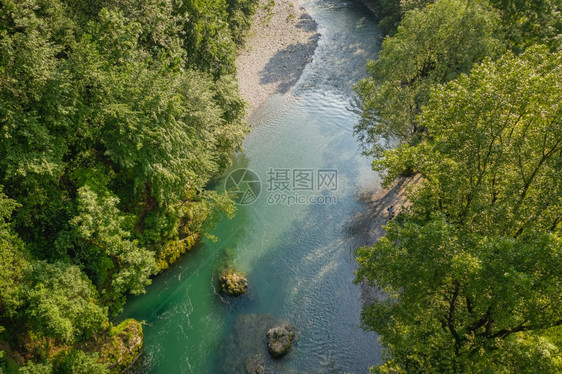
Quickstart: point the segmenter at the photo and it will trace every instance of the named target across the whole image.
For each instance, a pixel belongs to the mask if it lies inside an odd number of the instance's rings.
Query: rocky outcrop
[[[246,293],[248,287],[248,283],[247,279],[244,274],[236,272],[232,270],[227,270],[220,275],[219,280],[221,291],[223,294],[236,297]]]
[[[130,366],[140,354],[143,346],[143,333],[141,323],[133,319],[128,319],[116,326],[112,327],[108,338],[101,348],[101,361],[108,364],[111,374],[117,374],[122,372]]]
[[[279,357],[284,355],[288,352],[291,347],[291,343],[295,337],[295,328],[288,324],[283,324],[269,329],[266,335],[268,339],[268,350],[270,354],[274,357]]]

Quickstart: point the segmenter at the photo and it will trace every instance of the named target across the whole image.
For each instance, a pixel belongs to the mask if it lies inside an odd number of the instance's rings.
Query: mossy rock
[[[283,324],[272,328],[268,331],[266,335],[268,339],[268,350],[270,354],[274,357],[280,357],[286,354],[290,350],[292,341],[295,337],[295,328],[288,324]]]
[[[107,341],[102,345],[101,352],[101,361],[108,364],[111,374],[121,373],[131,365],[140,354],[143,346],[143,333],[141,323],[133,319],[127,319],[118,325],[111,328],[111,331]]]
[[[245,294],[248,288],[248,282],[245,274],[233,271],[234,270],[227,270],[222,273],[219,278],[220,288],[221,286],[221,292],[226,295],[236,297]]]
[[[157,256],[156,261],[158,272],[161,272],[167,269],[170,265],[175,263],[180,257],[182,255],[193,248],[197,244],[200,242],[202,236],[200,232],[196,232],[180,240],[173,240],[168,242]]]

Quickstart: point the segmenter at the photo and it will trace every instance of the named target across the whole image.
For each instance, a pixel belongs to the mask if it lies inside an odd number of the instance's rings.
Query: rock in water
[[[232,325],[231,333],[225,339],[222,346],[219,348],[220,354],[217,373],[257,374],[286,373],[291,372],[287,366],[290,356],[280,360],[269,352],[267,332],[271,329],[277,326],[290,326],[294,335],[291,344],[294,347],[299,337],[299,331],[289,320],[268,314],[240,314]],[[293,352],[288,351],[288,355],[291,356]]]
[[[257,355],[246,361],[245,366],[247,374],[265,374],[266,372],[266,368],[259,355]]]
[[[244,274],[235,272],[232,270],[227,270],[221,274],[219,280],[222,292],[229,296],[239,296],[246,293],[248,286],[248,282]]]
[[[272,328],[267,332],[268,344],[268,349],[271,355],[275,357],[279,357],[287,353],[291,347],[291,343],[295,336],[295,329],[288,324],[284,324]]]

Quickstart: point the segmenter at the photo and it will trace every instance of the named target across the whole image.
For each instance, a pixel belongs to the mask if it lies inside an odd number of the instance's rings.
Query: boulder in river
[[[232,326],[231,333],[226,336],[220,351],[220,361],[215,372],[233,374],[255,374],[288,373],[288,367],[286,366],[295,352],[295,347],[299,337],[299,332],[289,320],[277,317],[270,314],[243,314],[238,316]],[[279,356],[275,357],[268,351],[268,341],[267,332],[275,327],[290,325],[294,334],[291,345],[292,347],[284,358],[279,360]]]
[[[276,357],[280,357],[288,352],[291,346],[292,341],[295,337],[295,328],[288,324],[283,324],[274,327],[268,330],[267,334],[268,342],[268,350],[272,356]]]
[[[248,287],[248,283],[247,279],[245,275],[234,271],[229,269],[225,271],[220,275],[219,279],[221,290],[225,295],[232,296],[236,297],[246,293]]]

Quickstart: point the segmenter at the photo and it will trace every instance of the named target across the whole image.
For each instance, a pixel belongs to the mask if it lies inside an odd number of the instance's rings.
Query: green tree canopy
[[[426,181],[418,193],[420,214],[427,214],[436,210],[442,211],[450,221],[481,233],[517,236],[523,233],[556,229],[561,220],[562,194],[562,121],[562,93],[559,82],[562,75],[562,53],[551,54],[545,47],[534,47],[517,57],[509,53],[495,63],[490,61],[475,68],[472,72],[436,90],[420,119],[428,133],[428,139],[413,147],[405,145],[387,153],[384,161],[377,163],[379,169],[387,169],[389,182],[406,168],[421,174]]]
[[[562,298],[559,291],[562,286],[562,279],[560,275],[562,242],[559,236],[545,234],[526,239],[473,234],[448,223],[443,215],[434,215],[428,221],[418,222],[410,219],[402,225],[395,223],[389,225],[387,235],[371,248],[362,248],[357,253],[360,266],[359,276],[381,286],[389,296],[385,299],[365,308],[362,314],[364,326],[378,333],[390,356],[389,361],[375,372],[432,373],[464,372],[477,373],[502,372],[535,373],[538,367],[542,367],[541,373],[557,373],[562,369],[561,350],[539,334],[561,323]],[[522,361],[526,361],[525,370],[520,365]]]
[[[64,343],[70,343],[91,334],[99,328],[103,322],[107,321],[106,310],[97,303],[95,290],[88,278],[83,274],[77,266],[64,264],[60,262],[52,263],[37,261],[32,264],[32,269],[29,274],[29,284],[23,291],[26,304],[25,313],[28,319],[28,323],[36,334],[48,338],[53,338]]]
[[[2,260],[0,263],[0,317],[2,321],[9,320],[14,317],[21,302],[18,291],[19,284],[22,280],[29,265],[28,260],[23,252],[23,243],[14,232],[9,222],[13,210],[17,207],[17,203],[13,200],[7,198],[0,190],[0,257]]]
[[[26,359],[35,354],[34,361],[23,368],[29,372],[105,372],[93,356],[77,347],[62,361],[52,362],[49,356],[58,349],[29,351],[22,343],[33,346],[80,344],[107,321],[107,314],[120,312],[127,294],[143,292],[153,274],[168,267],[181,254],[194,246],[219,215],[233,213],[233,201],[204,188],[213,177],[229,166],[231,154],[240,148],[247,129],[243,101],[238,92],[234,60],[257,0],[224,0],[179,2],[172,0],[0,0],[0,186],[0,257],[0,325],[6,327],[13,353],[26,351]]]
[[[562,159],[561,82],[562,53],[549,53],[546,47],[534,47],[517,57],[510,53],[495,62],[488,61],[476,67],[472,72],[435,89],[419,120],[427,130],[427,137],[415,147],[405,144],[389,152],[377,165],[388,170],[387,183],[406,168],[422,174],[422,183],[411,196],[413,205],[409,213],[388,225],[388,234],[371,248],[358,249],[358,280],[364,279],[386,290],[388,297],[365,309],[362,316],[365,326],[378,332],[390,356],[388,362],[373,371],[410,373],[455,372],[489,373],[498,372],[545,373],[558,373],[562,368],[561,347],[550,336],[552,329],[562,324],[562,262]]]
[[[529,46],[538,43],[547,45],[551,48],[560,50],[562,46],[562,3],[558,0],[536,0],[532,1],[520,0],[490,0],[490,3],[500,11],[502,19],[503,27],[506,38],[510,43],[510,48],[517,52],[520,52]]]
[[[428,100],[430,91],[433,85],[450,81],[462,73],[468,73],[474,64],[501,51],[501,42],[497,35],[499,27],[499,17],[492,8],[476,1],[462,0],[440,0],[422,9],[415,9],[407,12],[394,36],[385,38],[382,48],[377,60],[368,64],[369,76],[358,83],[356,89],[361,99],[362,118],[355,130],[367,153],[379,157],[383,149],[396,141],[415,143],[425,130],[423,124],[419,123],[417,117]]]

